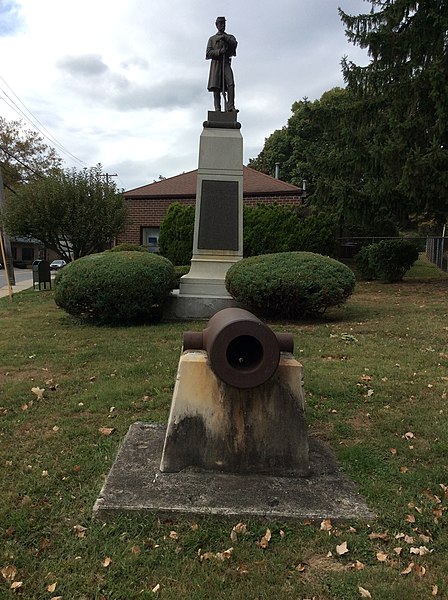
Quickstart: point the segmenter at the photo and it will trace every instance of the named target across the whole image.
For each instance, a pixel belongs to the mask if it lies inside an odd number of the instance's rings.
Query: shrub
[[[129,243],[122,243],[108,250],[108,252],[116,252],[131,251],[148,252],[148,249],[145,247],[140,245]]]
[[[244,256],[246,257],[270,253],[293,251],[301,251],[316,252],[324,254],[333,254],[335,244],[335,221],[332,215],[320,213],[309,216],[305,218],[297,208],[272,204],[260,204],[244,208]]]
[[[300,318],[324,313],[328,307],[341,305],[352,294],[355,284],[354,273],[345,265],[334,259],[310,252],[290,252],[264,255],[243,259],[230,268],[226,276],[226,288],[237,301],[260,316],[279,318]]]
[[[405,273],[414,264],[418,257],[418,250],[413,242],[401,239],[394,240],[384,240],[376,244],[373,244],[362,249],[356,257],[356,264],[363,278],[368,279],[378,279],[389,283],[401,281]]]
[[[167,260],[161,257],[147,252],[107,252],[87,256],[72,262],[59,272],[55,280],[55,298],[56,304],[70,314],[102,322],[123,322],[141,319],[160,317],[162,305],[170,293],[175,275],[173,265]]]
[[[159,246],[160,254],[168,259],[175,265],[183,265],[187,264],[191,261],[193,244],[194,222],[194,217],[195,211],[193,206],[174,203],[169,207],[165,217],[161,223],[159,241]]]
[[[173,282],[173,289],[179,289],[180,284],[180,280],[182,276],[187,274],[188,273],[190,269],[190,265],[182,265],[180,266],[176,266],[174,267],[175,273],[175,278]]]

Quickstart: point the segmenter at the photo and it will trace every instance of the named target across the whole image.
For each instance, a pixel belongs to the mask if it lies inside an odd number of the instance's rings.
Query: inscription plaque
[[[238,181],[226,181],[202,180],[198,240],[198,248],[201,249],[238,251],[239,234],[238,209]]]

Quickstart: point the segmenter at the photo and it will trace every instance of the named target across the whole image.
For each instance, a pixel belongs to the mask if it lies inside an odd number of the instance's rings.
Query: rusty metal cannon
[[[269,473],[275,475],[309,475],[309,454],[302,382],[302,367],[293,356],[293,336],[288,333],[275,333],[252,313],[239,308],[226,308],[214,315],[202,332],[185,332],[183,340],[183,351],[180,358],[160,467],[161,472],[174,472],[189,467],[237,473]]]
[[[275,333],[252,313],[240,308],[227,308],[218,312],[210,319],[206,328],[201,332],[185,332],[183,338],[183,350],[205,350],[208,356],[211,369],[223,381],[228,384],[241,389],[253,388],[262,384],[269,380],[277,370],[279,364],[281,352],[293,353],[294,343],[292,333]]]

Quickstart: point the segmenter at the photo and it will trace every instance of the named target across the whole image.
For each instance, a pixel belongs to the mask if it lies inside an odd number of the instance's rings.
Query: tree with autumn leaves
[[[370,234],[390,234],[394,226],[404,227],[424,222],[437,233],[448,217],[448,126],[448,62],[446,37],[448,29],[448,0],[370,0],[371,12],[353,17],[340,11],[348,39],[368,51],[370,62],[365,66],[358,66],[344,58],[341,65],[347,88],[330,90],[313,103],[305,99],[292,105],[293,113],[285,127],[273,133],[265,142],[264,148],[257,158],[250,161],[252,167],[273,174],[276,161],[281,163],[281,177],[300,186],[303,179],[308,180],[309,204],[319,210],[331,211],[337,215],[342,226],[356,228],[363,224]]]

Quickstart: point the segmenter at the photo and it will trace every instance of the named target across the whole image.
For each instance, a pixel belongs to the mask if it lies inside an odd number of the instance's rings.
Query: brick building
[[[183,174],[159,181],[127,191],[124,194],[129,210],[129,224],[125,232],[117,238],[117,243],[131,243],[145,245],[152,251],[157,251],[160,225],[170,205],[175,202],[194,206],[196,195],[197,169]],[[293,185],[274,178],[248,167],[243,167],[243,199],[244,205],[255,205],[259,203],[276,203],[282,205],[289,205],[300,206],[302,190]]]

